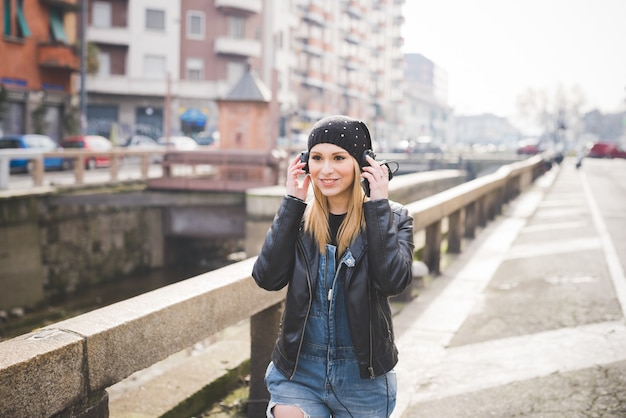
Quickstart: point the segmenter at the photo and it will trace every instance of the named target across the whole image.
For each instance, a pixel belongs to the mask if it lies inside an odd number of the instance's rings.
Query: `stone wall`
[[[39,197],[27,196],[8,199],[4,199],[0,205],[0,290],[0,309],[7,309],[34,304],[43,298],[44,269],[41,260],[40,234],[38,222],[39,216]]]
[[[80,205],[64,206],[60,207],[48,206],[42,217],[40,228],[41,258],[45,271],[45,286],[48,296],[71,293],[80,288],[89,287],[98,283],[116,280],[139,270],[145,270],[163,266],[164,254],[164,239],[162,231],[162,217],[163,209],[152,207],[113,207],[105,205],[84,206]]]
[[[99,283],[114,280],[138,270],[163,266],[164,239],[162,231],[162,209],[157,207],[124,207],[107,204],[84,204],[52,195],[13,196],[0,202],[0,289],[0,310],[8,310],[18,307],[34,307],[51,298]]]

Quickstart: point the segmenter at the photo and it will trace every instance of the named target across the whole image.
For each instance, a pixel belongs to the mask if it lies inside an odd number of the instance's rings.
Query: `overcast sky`
[[[586,96],[587,109],[596,108],[609,112],[626,110],[626,0],[406,0],[404,7],[405,22],[403,32],[405,53],[421,53],[444,69],[448,75],[448,101],[457,114],[474,114],[487,112],[511,118],[517,113],[516,98],[529,87],[546,90],[552,95],[560,83],[567,90],[578,84]]]

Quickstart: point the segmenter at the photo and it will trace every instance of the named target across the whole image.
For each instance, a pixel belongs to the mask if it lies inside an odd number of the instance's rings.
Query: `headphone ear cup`
[[[368,149],[363,152],[362,160],[362,164],[361,167],[365,167],[370,165],[366,158],[368,156],[372,158],[372,159],[376,159],[376,154],[370,149]]]
[[[309,153],[308,151],[304,151],[300,153],[300,161],[306,163],[304,170],[308,175],[309,172],[309,167],[308,165]]]

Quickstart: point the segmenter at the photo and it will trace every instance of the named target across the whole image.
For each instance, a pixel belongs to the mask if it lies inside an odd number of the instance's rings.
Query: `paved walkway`
[[[426,291],[394,318],[400,354],[400,363],[397,370],[399,390],[394,418],[516,417],[626,417],[626,281],[623,267],[590,191],[584,170],[576,171],[572,161],[567,160],[538,180],[532,189],[515,200],[496,221],[491,223],[445,271],[443,275],[433,280]]]

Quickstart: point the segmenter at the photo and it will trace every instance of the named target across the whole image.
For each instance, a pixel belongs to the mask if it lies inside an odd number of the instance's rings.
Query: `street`
[[[518,198],[466,251],[411,304],[396,319],[401,360],[398,369],[398,404],[393,417],[412,418],[525,417],[626,417],[626,281],[624,274],[626,253],[626,160],[585,160],[580,170],[575,170],[573,158],[539,179],[532,189]]]

